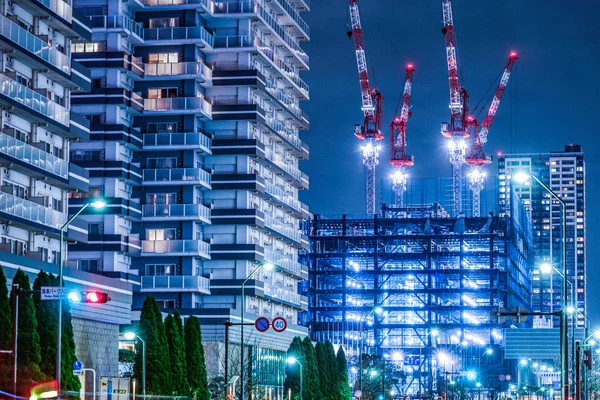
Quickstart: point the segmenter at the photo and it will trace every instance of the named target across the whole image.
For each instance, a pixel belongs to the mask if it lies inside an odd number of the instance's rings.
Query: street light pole
[[[288,357],[287,359],[287,363],[291,365],[296,364],[300,365],[299,366],[300,380],[299,379],[300,387],[299,400],[303,400],[303,365],[294,357]]]
[[[259,269],[264,267],[266,271],[267,270],[271,270],[275,267],[271,264],[259,264],[245,279],[242,283],[241,288],[241,305],[240,344],[240,386],[241,394],[240,399],[244,400],[244,375],[245,371],[244,364],[244,337],[245,303],[245,285]]]
[[[142,391],[144,398],[146,395],[146,341],[140,336],[134,332],[127,332],[123,334],[126,340],[134,340],[135,338],[139,339],[142,343]]]
[[[563,234],[562,241],[562,255],[564,279],[563,284],[563,306],[561,312],[563,316],[561,320],[560,340],[561,344],[561,378],[562,398],[567,399],[569,395],[569,381],[567,375],[567,370],[569,369],[568,342],[568,317],[566,313],[568,298],[568,282],[567,277],[568,273],[567,264],[567,259],[566,238],[567,232],[566,209],[566,205],[562,198],[533,174],[528,174],[521,172],[514,175],[513,178],[524,183],[529,177],[533,179],[553,197],[558,201],[562,209],[562,230]],[[550,225],[552,228],[553,215],[551,213]],[[550,207],[552,213],[552,203]]]

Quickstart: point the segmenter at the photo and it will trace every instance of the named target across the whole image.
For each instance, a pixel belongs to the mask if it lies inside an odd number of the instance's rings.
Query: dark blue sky
[[[585,153],[587,166],[587,219],[588,317],[600,328],[600,291],[593,289],[600,278],[596,260],[600,259],[600,229],[595,222],[600,219],[600,211],[593,206],[600,193],[599,185],[594,184],[600,172],[600,147],[593,132],[598,130],[597,108],[600,89],[600,47],[597,43],[597,17],[600,13],[600,3],[592,0],[581,0],[571,4],[562,0],[505,0],[501,1],[453,0],[459,57],[466,87],[471,93],[471,106],[475,105],[486,92],[503,68],[510,50],[517,50],[520,56],[486,145],[486,153],[535,152],[562,150],[567,143],[580,143]],[[311,149],[311,159],[300,167],[310,176],[311,188],[300,197],[316,213],[356,213],[365,211],[364,174],[357,140],[353,135],[353,125],[362,122],[359,88],[353,43],[347,36],[347,0],[312,0],[312,11],[304,16],[311,28],[311,42],[303,44],[311,59],[311,71],[303,75],[310,87],[311,100],[302,106],[311,118],[311,130],[301,135]],[[369,67],[375,69],[378,86],[385,96],[385,126],[392,119],[403,85],[405,63],[414,61],[413,116],[408,124],[408,152],[415,155],[415,165],[410,174],[416,177],[450,177],[450,167],[439,129],[440,122],[448,119],[448,88],[444,44],[441,28],[441,2],[437,0],[406,1],[388,0],[361,0],[360,7]],[[383,179],[390,174],[387,151],[381,158],[378,176]],[[490,166],[488,170],[491,175],[496,167]],[[390,140],[386,131],[386,149]]]

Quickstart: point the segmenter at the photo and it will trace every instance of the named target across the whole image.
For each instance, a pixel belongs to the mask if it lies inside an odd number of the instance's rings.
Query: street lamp
[[[245,279],[242,283],[241,288],[241,323],[240,327],[241,331],[240,339],[240,369],[241,373],[240,376],[241,400],[245,399],[244,398],[244,338],[245,304],[245,285],[253,276],[258,270],[262,268],[267,271],[274,270],[274,265],[270,263],[264,264],[259,264]]]
[[[139,335],[134,332],[127,332],[125,333],[124,334],[124,338],[128,340],[133,340],[137,337],[142,343],[143,350],[142,353],[142,392],[145,399],[146,393],[146,342]]]
[[[521,171],[514,174],[512,178],[517,182],[524,183],[531,178],[536,181],[539,185],[558,201],[561,206],[562,212],[562,231],[563,235],[562,239],[563,267],[564,278],[563,287],[563,306],[561,322],[561,380],[562,398],[567,399],[569,395],[569,382],[567,377],[568,363],[568,320],[565,314],[568,299],[567,260],[566,239],[567,233],[566,210],[566,205],[562,198],[534,175],[525,173]],[[550,210],[551,217],[550,220],[552,226],[553,214],[551,205]]]
[[[303,367],[301,363],[295,357],[291,356],[286,359],[288,365],[291,365],[298,364],[300,369],[300,389],[299,400],[303,400]]]
[[[59,289],[62,289],[63,285],[63,268],[65,251],[64,250],[64,233],[66,229],[87,207],[91,206],[96,209],[102,209],[106,206],[106,202],[100,199],[96,199],[86,203],[70,218],[60,227],[60,250],[58,274]],[[57,342],[56,346],[57,350],[56,361],[56,373],[57,389],[60,397],[61,385],[61,357],[62,325],[62,297],[59,301],[57,324]]]

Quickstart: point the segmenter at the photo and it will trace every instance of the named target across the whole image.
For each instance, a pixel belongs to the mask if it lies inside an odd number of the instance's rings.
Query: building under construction
[[[379,397],[378,393],[427,397],[447,390],[448,378],[451,383],[460,378],[491,390],[499,388],[492,378],[502,371],[502,329],[505,325],[491,322],[490,310],[496,306],[511,309],[518,306],[530,309],[530,262],[533,258],[531,239],[531,222],[519,201],[515,201],[511,217],[463,218],[454,219],[438,204],[422,206],[382,206],[382,211],[376,216],[356,215],[314,216],[308,223],[311,244],[307,259],[309,266],[309,307],[308,324],[313,340],[329,341],[344,348],[350,363],[350,376],[357,388],[365,386],[365,397]],[[380,387],[366,394],[366,387],[381,371],[389,375],[380,379]]]

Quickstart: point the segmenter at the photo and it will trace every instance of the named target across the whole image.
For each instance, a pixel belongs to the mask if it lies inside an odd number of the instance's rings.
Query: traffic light
[[[588,369],[589,370],[591,370],[593,367],[593,358],[592,349],[587,349],[585,350],[584,351],[584,362]]]
[[[107,292],[93,291],[72,291],[68,293],[68,300],[73,303],[92,303],[99,304],[106,303],[111,300]]]

